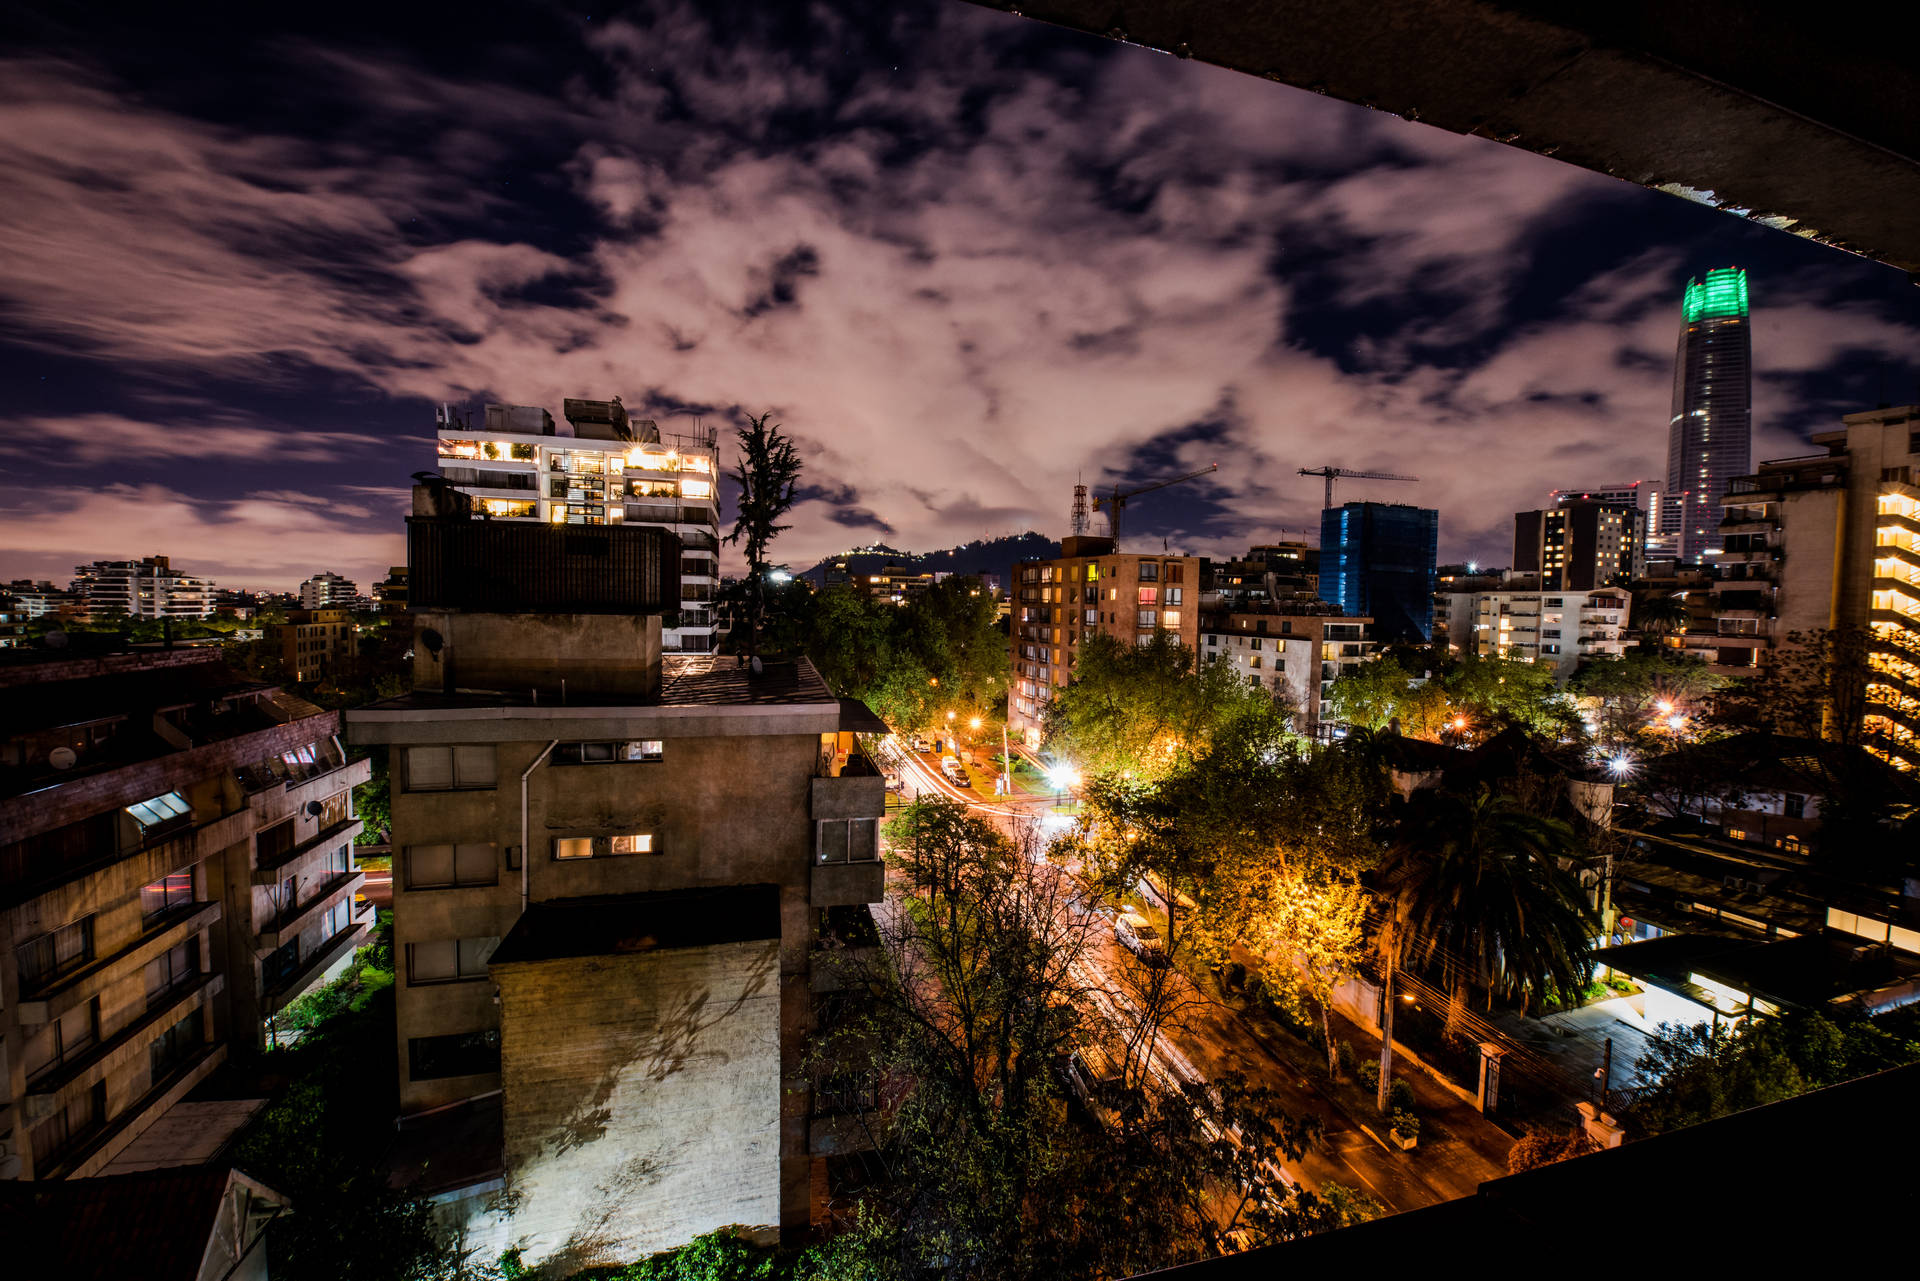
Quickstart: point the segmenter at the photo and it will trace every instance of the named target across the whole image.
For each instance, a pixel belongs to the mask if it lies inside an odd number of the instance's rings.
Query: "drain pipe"
[[[529,841],[530,837],[529,820],[529,780],[531,773],[543,763],[558,744],[559,740],[551,740],[522,774],[520,780],[521,835],[521,902],[523,914],[528,910],[530,895],[530,883],[529,876],[530,858]]]

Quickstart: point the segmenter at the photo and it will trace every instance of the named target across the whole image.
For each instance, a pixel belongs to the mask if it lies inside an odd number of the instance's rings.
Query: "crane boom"
[[[1120,513],[1129,498],[1155,491],[1176,484],[1192,480],[1219,470],[1217,463],[1183,475],[1169,478],[1124,490],[1116,483],[1109,494],[1093,497],[1093,510],[1105,510],[1108,514],[1110,534],[1117,545],[1120,534]]]
[[[1333,507],[1334,482],[1336,478],[1371,479],[1412,482],[1419,481],[1417,477],[1388,473],[1344,468],[1336,466],[1324,466],[1316,469],[1299,469],[1298,474],[1305,476],[1320,476],[1325,478],[1325,490],[1324,507],[1329,508]]]

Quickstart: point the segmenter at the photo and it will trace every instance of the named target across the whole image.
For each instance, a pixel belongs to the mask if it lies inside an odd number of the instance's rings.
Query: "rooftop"
[[[753,675],[731,656],[695,654],[667,654],[662,656],[662,682],[658,695],[584,695],[565,704],[571,708],[807,706],[857,704],[857,700],[838,700],[807,658],[764,664],[760,675]],[[356,709],[348,717],[353,720],[362,713],[558,707],[550,695],[544,702],[532,690],[506,691],[463,690],[448,694],[431,690],[417,690]],[[866,726],[848,726],[865,731]]]
[[[139,1277],[162,1281],[192,1281],[199,1276],[230,1180],[244,1177],[223,1164],[146,1172],[116,1176],[41,1182],[0,1182],[0,1237],[7,1240],[22,1277],[110,1278]],[[35,1250],[45,1250],[45,1259],[35,1259]]]
[[[493,955],[490,964],[496,966],[571,958],[630,954],[779,938],[779,888],[772,885],[746,885],[537,902],[523,913]]]

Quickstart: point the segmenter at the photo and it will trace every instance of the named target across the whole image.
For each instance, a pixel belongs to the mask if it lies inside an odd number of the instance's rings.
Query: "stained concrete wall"
[[[775,1231],[781,1219],[781,1012],[779,947],[770,940],[648,953],[507,964],[492,970],[501,995],[504,1138],[513,1239],[530,1264],[548,1264],[556,1271],[632,1260],[732,1223]]]
[[[638,697],[658,691],[661,681],[661,620],[657,615],[605,614],[495,614],[424,610],[415,613],[414,687],[423,690],[483,689],[520,693],[532,688],[558,704],[563,695],[573,699],[593,694]],[[424,641],[429,630],[438,634],[437,646]]]

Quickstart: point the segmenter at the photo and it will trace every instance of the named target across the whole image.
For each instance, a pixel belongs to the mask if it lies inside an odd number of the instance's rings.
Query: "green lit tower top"
[[[1733,479],[1751,470],[1751,347],[1748,284],[1744,269],[1716,268],[1686,283],[1683,298],[1683,319],[1676,356],[1670,426],[1666,492],[1660,496],[1654,533],[1665,536],[1682,562],[1696,562],[1718,545],[1719,502]]]

